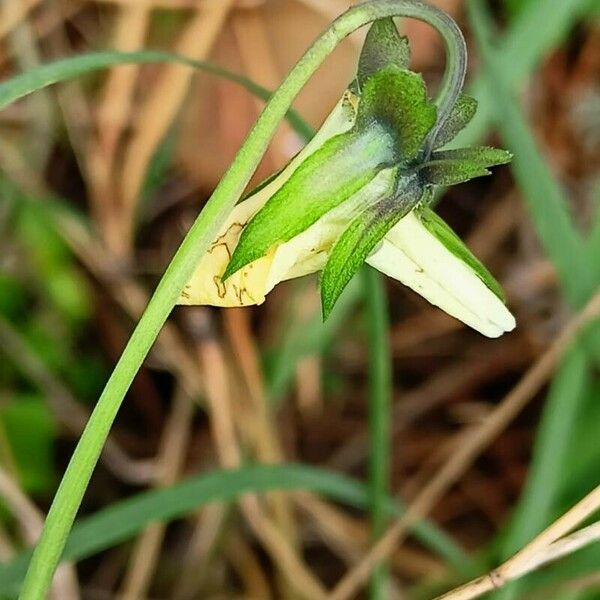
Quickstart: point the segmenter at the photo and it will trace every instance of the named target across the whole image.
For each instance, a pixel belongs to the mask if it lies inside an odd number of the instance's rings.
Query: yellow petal
[[[297,261],[303,262],[304,266],[298,268],[299,274],[303,269],[308,273],[318,269],[312,266],[320,264],[320,258],[316,258],[316,262],[311,262],[311,254],[315,254],[305,247],[308,242],[294,245],[292,240],[280,251],[275,247],[265,256],[242,269],[224,282],[221,277],[239,240],[243,228],[252,217],[267,201],[291,176],[297,167],[326,141],[334,136],[347,131],[352,127],[356,114],[356,98],[348,91],[331,113],[315,136],[281,173],[264,187],[237,205],[233,210],[217,236],[196,268],[190,280],[181,293],[178,303],[184,305],[210,305],[227,307],[252,305],[264,302],[265,296],[280,280],[289,278],[286,265],[293,267]],[[277,254],[276,270],[272,274],[272,264]],[[304,253],[305,260],[298,258],[294,253]]]
[[[241,269],[224,282],[221,277],[231,257],[233,250],[237,244],[242,229],[245,222],[234,220],[222,234],[211,245],[209,249],[200,262],[190,280],[181,293],[178,304],[191,305],[210,305],[228,307],[244,306],[260,304],[264,301],[265,291],[265,284],[273,257],[274,251]]]
[[[467,265],[447,249],[421,222],[415,214],[411,213],[404,218],[387,234],[379,248],[366,261],[387,275],[400,281],[446,312],[488,337],[498,337],[516,326],[514,317],[502,302]]]

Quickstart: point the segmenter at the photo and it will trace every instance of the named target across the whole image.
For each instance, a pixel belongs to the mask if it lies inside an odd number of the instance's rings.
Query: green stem
[[[369,372],[369,439],[370,443],[369,464],[369,498],[372,539],[377,541],[384,531],[387,523],[385,505],[389,492],[389,468],[391,448],[390,431],[391,401],[391,359],[388,343],[389,322],[384,287],[380,273],[371,267],[365,266],[363,270],[368,324]],[[372,572],[370,586],[371,600],[383,600],[389,596],[387,588],[387,566],[380,563]]]
[[[464,71],[461,67],[465,54],[463,37],[458,27],[450,17],[438,9],[418,1],[406,0],[374,0],[353,7],[334,21],[298,62],[271,98],[221,181],[189,231],[165,272],[104,389],[76,448],[49,511],[41,537],[33,555],[20,596],[24,600],[41,600],[45,597],[71,527],[109,431],[125,395],[196,265],[241,195],[257,166],[276,130],[295,98],[315,71],[339,43],[355,30],[377,19],[395,16],[411,17],[427,22],[438,30],[444,39],[447,51],[446,71],[437,100],[440,119],[446,118],[462,87]]]

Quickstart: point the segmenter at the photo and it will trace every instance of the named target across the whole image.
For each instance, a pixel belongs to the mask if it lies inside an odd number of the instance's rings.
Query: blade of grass
[[[291,325],[286,331],[284,338],[277,348],[277,353],[272,366],[269,370],[267,382],[268,396],[271,402],[276,402],[282,398],[286,392],[295,375],[298,362],[304,357],[324,352],[335,338],[362,296],[362,288],[356,279],[349,284],[336,305],[336,309],[327,321],[323,323],[320,309],[315,310],[309,317]]]
[[[587,397],[586,392],[591,382],[589,362],[584,352],[576,346],[565,359],[551,386],[536,437],[528,479],[517,508],[509,526],[508,534],[502,545],[502,559],[506,560],[548,526],[559,510],[560,497],[564,489],[565,479],[564,474],[572,460],[577,460],[569,451],[577,434],[578,416]],[[497,594],[498,599],[506,600],[515,598],[522,588],[522,581],[516,581]]]
[[[508,35],[501,44],[505,77],[509,80],[517,83],[527,76],[545,54],[555,47],[573,25],[575,20],[580,18],[583,7],[587,4],[588,0],[566,0],[560,3],[550,0],[537,0],[528,3],[511,25]],[[544,26],[540,27],[542,21]]]
[[[69,537],[61,560],[79,561],[130,539],[152,522],[166,522],[180,518],[212,502],[229,502],[246,493],[301,490],[314,492],[356,508],[366,508],[369,503],[369,492],[365,485],[347,477],[333,472],[298,464],[281,464],[277,465],[253,465],[234,470],[219,470],[192,477],[168,488],[147,491],[112,505],[91,516],[83,518],[76,523]],[[452,563],[463,564],[469,560],[453,541],[427,521],[420,521],[413,530],[419,541]],[[24,552],[6,564],[0,565],[0,590],[13,590],[21,584],[32,552]],[[402,511],[401,507],[390,496],[385,496],[382,508],[387,516],[396,516]]]
[[[539,152],[525,119],[508,89],[490,45],[492,26],[482,3],[473,0],[468,4],[471,20],[485,65],[484,72],[494,98],[500,133],[515,155],[513,166],[515,177],[523,192],[536,228],[546,251],[556,266],[566,296],[572,306],[578,307],[590,296],[600,281],[599,271],[594,268],[583,237],[576,228],[568,212],[568,200]],[[590,382],[587,360],[577,346],[566,360],[553,384],[536,443],[536,451],[529,481],[518,508],[511,530],[502,550],[506,555],[517,549],[537,533],[551,519],[560,496],[565,490],[564,469],[569,438],[573,442],[579,413]],[[519,582],[495,596],[505,600],[516,597],[523,587],[525,582]],[[588,339],[592,342],[596,356],[600,356],[600,331],[597,327]]]
[[[525,8],[529,4],[531,4],[531,0],[505,0],[505,6],[504,10],[508,13],[509,16],[513,17]]]
[[[577,461],[572,461],[569,468],[569,473],[572,483],[563,492],[562,507],[567,506],[575,499],[584,495],[589,491],[589,485],[598,479],[597,473],[600,462],[600,444],[598,444],[598,423],[600,423],[600,403],[598,399],[600,395],[600,379],[596,378],[588,387],[587,394],[587,400],[583,409],[579,414],[577,426],[578,435],[573,441],[570,450],[573,456],[577,457]]]
[[[541,154],[523,114],[508,86],[504,73],[498,64],[497,51],[490,46],[491,28],[482,3],[477,0],[470,0],[467,5],[479,51],[484,63],[483,73],[494,100],[496,122],[504,143],[514,154],[512,170],[530,212],[534,225],[545,251],[554,264],[566,297],[572,307],[579,308],[585,304],[600,283],[600,273],[594,269],[586,253],[586,246],[582,235],[576,228],[568,209],[569,201]],[[600,357],[600,328],[592,328],[589,335],[595,355]]]
[[[130,52],[107,51],[84,54],[58,60],[20,74],[0,83],[0,109],[23,97],[57,83],[68,81],[78,77],[114,66],[124,64],[165,63],[180,63],[227,79],[241,86],[262,100],[268,101],[272,95],[270,91],[241,75],[207,61],[198,61],[173,53],[149,50],[148,51]],[[288,120],[296,132],[305,139],[312,137],[312,128],[291,108],[287,115]]]
[[[600,272],[600,189],[596,191],[596,195],[599,201],[593,219],[587,242],[587,247],[588,253],[593,263],[593,268],[598,272]]]
[[[391,360],[388,337],[389,322],[384,285],[380,273],[371,267],[365,266],[362,271],[366,308],[369,355],[369,437],[370,449],[369,472],[369,498],[372,541],[378,540],[386,528],[388,521],[385,509],[386,500],[389,495],[390,441],[391,393]],[[370,584],[370,596],[372,600],[383,600],[389,596],[387,565],[381,562],[372,572]]]
[[[566,0],[558,4],[553,0],[540,0],[531,2],[520,11],[499,43],[499,50],[497,54],[497,67],[504,75],[511,90],[516,89],[531,72],[547,51],[573,26],[577,19],[591,10],[588,0]],[[468,87],[467,93],[478,100],[478,111],[467,127],[460,132],[448,146],[448,148],[466,147],[475,144],[484,138],[492,124],[494,113],[494,98],[483,75],[479,75]],[[437,188],[434,202],[438,203],[444,193],[444,188]],[[544,27],[539,27],[539,21],[543,19]]]
[[[590,0],[564,0],[560,2],[553,0],[535,0],[522,9],[499,44],[497,60],[497,68],[502,74],[511,91],[529,75],[540,60],[573,25],[587,7]],[[482,138],[490,127],[495,110],[494,105],[495,101],[493,93],[487,82],[485,75],[480,75],[469,87],[468,93],[478,100],[478,112],[467,128],[460,133],[451,144],[455,147],[469,146]]]

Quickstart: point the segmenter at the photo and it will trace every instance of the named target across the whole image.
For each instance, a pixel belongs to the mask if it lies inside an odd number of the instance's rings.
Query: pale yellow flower
[[[282,172],[264,187],[236,206],[181,294],[179,304],[236,307],[262,304],[269,292],[280,282],[323,270],[329,251],[352,218],[368,203],[386,193],[393,178],[393,169],[384,169],[368,184],[348,200],[326,214],[303,232],[287,242],[273,246],[266,255],[240,269],[225,281],[221,278],[229,262],[244,227],[269,199],[291,176],[296,168],[328,139],[351,128],[355,114],[355,99],[349,92],[336,107],[316,136]],[[412,211],[390,230],[367,260],[370,265],[414,290],[430,302],[488,337],[497,337],[515,328],[515,320],[503,302],[470,267],[446,247],[423,223],[416,212]]]

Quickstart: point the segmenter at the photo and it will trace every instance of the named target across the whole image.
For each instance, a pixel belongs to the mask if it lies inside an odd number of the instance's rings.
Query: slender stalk
[[[125,395],[196,265],[241,195],[256,168],[276,130],[297,95],[314,72],[340,42],[355,30],[375,20],[392,16],[413,17],[428,23],[437,29],[443,37],[447,52],[446,72],[437,99],[440,121],[445,119],[459,94],[464,80],[465,46],[463,37],[456,23],[445,13],[424,3],[410,0],[373,0],[351,8],[338,18],[315,42],[295,66],[267,104],[223,178],[187,234],[165,272],[102,393],[70,461],[48,514],[42,535],[33,555],[20,596],[22,600],[42,600],[45,596],[88,483],[112,424]]]
[[[390,429],[391,399],[391,360],[388,343],[388,331],[389,321],[384,287],[380,273],[371,267],[365,266],[363,270],[368,324],[369,370],[369,423],[370,445],[369,468],[369,499],[372,539],[376,542],[386,529],[387,523],[385,505],[389,492],[389,467],[391,450]],[[387,588],[387,566],[381,562],[373,571],[370,579],[371,600],[385,600],[389,595]]]

